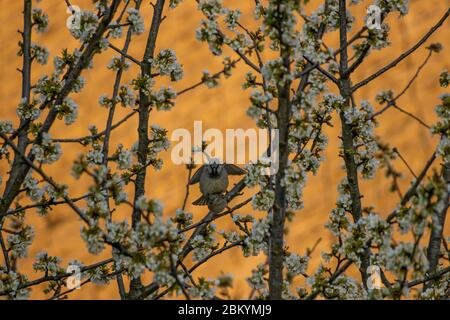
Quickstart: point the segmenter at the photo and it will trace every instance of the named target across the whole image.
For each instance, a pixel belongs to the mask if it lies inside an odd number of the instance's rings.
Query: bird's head
[[[210,176],[215,177],[220,176],[222,172],[223,168],[223,163],[222,165],[219,159],[212,158],[207,165],[208,173]]]

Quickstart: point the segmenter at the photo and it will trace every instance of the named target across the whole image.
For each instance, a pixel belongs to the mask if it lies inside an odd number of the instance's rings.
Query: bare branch
[[[124,57],[128,59],[136,64],[141,67],[142,67],[142,63],[135,58],[130,55],[126,53],[127,52],[116,47],[110,43],[109,46],[110,48],[119,53]]]

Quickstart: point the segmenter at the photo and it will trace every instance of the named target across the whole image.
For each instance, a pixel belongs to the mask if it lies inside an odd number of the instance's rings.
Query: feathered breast
[[[228,186],[228,177],[225,171],[219,176],[217,177],[211,177],[207,174],[202,175],[201,179],[200,180],[200,189],[203,194],[208,194],[221,193],[225,192]]]

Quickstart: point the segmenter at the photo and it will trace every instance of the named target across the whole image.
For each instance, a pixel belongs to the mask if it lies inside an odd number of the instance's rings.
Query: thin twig
[[[404,196],[400,203],[399,207],[403,207],[410,199],[412,197],[416,194],[417,189],[424,177],[425,177],[428,170],[429,169],[436,158],[436,152],[433,152],[433,153],[427,162],[425,166],[413,184]],[[389,215],[386,221],[389,223],[397,216],[399,212],[399,208],[397,208]]]
[[[410,172],[414,177],[415,179],[419,178],[417,176],[408,163],[403,157],[397,148],[394,148],[393,150],[399,157],[406,166]]]
[[[58,281],[73,275],[73,273],[61,273],[56,275],[50,276],[46,276],[30,281],[29,281],[18,286],[17,290],[23,289],[37,285],[44,282],[53,281]],[[112,258],[111,258],[96,263],[91,265],[82,267],[80,268],[80,272],[83,272],[98,268],[114,261]],[[0,296],[5,295],[12,291],[12,289],[7,289],[9,290],[0,291]]]
[[[400,93],[386,104],[386,106],[377,112],[374,113],[370,119],[372,120],[373,119],[379,115],[383,113],[388,109],[395,104],[398,99],[405,94],[407,90],[411,87],[413,83],[417,78],[420,73],[420,72],[425,66],[429,60],[432,55],[433,51],[429,49],[429,52],[426,58],[423,63],[419,66],[412,78],[409,80],[407,84]]]
[[[87,135],[79,138],[56,138],[51,140],[52,142],[65,143],[82,143],[85,141],[90,140],[97,139],[101,137],[106,134],[106,130],[104,130],[99,133],[91,135]],[[137,113],[137,110],[134,110],[128,114],[123,118],[115,124],[111,126],[111,130],[115,129],[125,122]]]
[[[389,70],[394,67],[403,60],[415,51],[425,43],[428,39],[444,22],[450,14],[450,9],[448,9],[443,16],[424,36],[412,47],[390,63],[373,74],[355,85],[350,89],[353,93],[361,87],[364,86],[370,82],[383,74]]]

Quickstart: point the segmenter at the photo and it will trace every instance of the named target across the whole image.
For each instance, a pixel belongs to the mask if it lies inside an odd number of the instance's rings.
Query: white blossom
[[[125,21],[131,25],[129,27],[132,33],[132,34],[136,34],[138,35],[144,32],[145,28],[142,16],[140,15],[139,11],[133,8],[128,8],[127,11],[128,15]]]
[[[45,164],[49,164],[54,162],[58,160],[62,153],[61,147],[59,143],[54,143],[51,141],[51,137],[49,133],[43,133],[42,143],[40,145],[36,144],[32,146],[32,152],[36,160]]]

